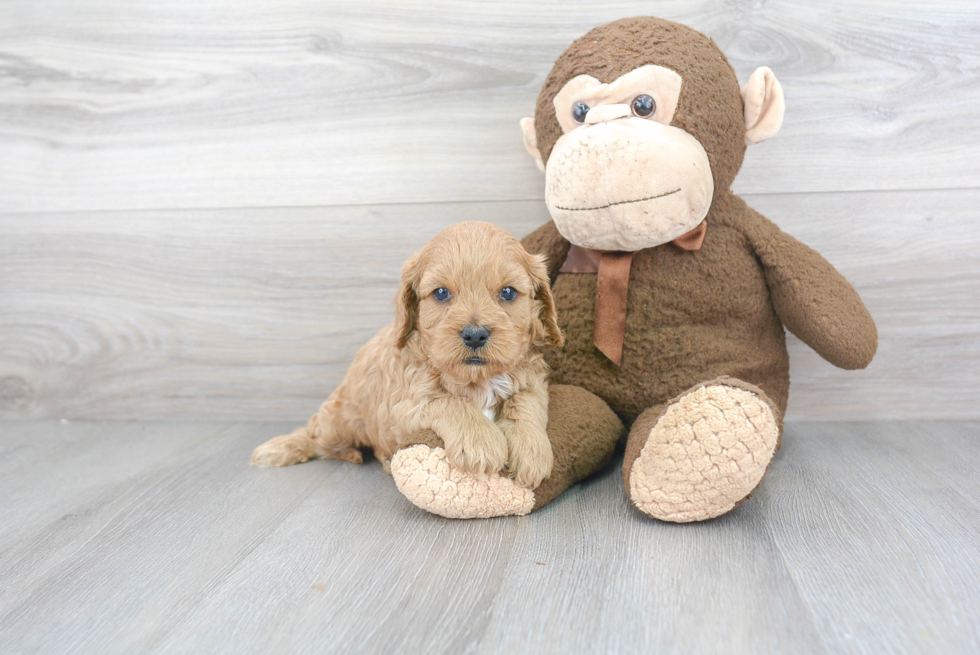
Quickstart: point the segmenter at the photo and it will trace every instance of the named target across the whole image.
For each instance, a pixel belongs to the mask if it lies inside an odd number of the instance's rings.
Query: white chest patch
[[[501,404],[512,396],[516,390],[516,386],[514,381],[509,375],[505,374],[488,379],[487,385],[483,390],[483,397],[481,400],[481,408],[482,412],[489,420],[494,421]]]

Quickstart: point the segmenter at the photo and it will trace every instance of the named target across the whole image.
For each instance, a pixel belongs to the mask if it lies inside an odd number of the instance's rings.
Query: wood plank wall
[[[223,418],[304,420],[339,380],[357,347],[389,320],[399,264],[441,227],[466,219],[491,220],[521,236],[547,220],[542,177],[524,151],[517,123],[530,112],[549,65],[572,40],[594,26],[625,15],[654,14],[689,24],[716,39],[743,81],[760,64],[773,68],[787,93],[787,119],[778,138],[750,148],[735,188],[750,204],[826,256],[854,283],[878,321],[881,343],[877,359],[865,372],[840,372],[793,339],[790,420],[980,418],[980,8],[973,2],[781,1],[513,2],[389,0],[230,0],[221,2],[126,0],[7,0],[0,4],[0,418]]]

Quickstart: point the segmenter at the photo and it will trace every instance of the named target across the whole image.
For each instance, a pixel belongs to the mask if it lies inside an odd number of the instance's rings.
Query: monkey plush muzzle
[[[583,125],[561,136],[556,143],[546,166],[546,201],[559,232],[572,242],[596,250],[635,251],[669,242],[696,227],[704,218],[710,206],[714,189],[707,153],[697,140],[682,129],[629,115],[629,105],[600,105],[590,110]]]

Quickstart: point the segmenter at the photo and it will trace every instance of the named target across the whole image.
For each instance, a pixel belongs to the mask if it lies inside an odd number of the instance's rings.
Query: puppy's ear
[[[535,341],[539,341],[548,347],[561,347],[564,343],[564,338],[557,322],[557,316],[546,263],[547,261],[544,255],[531,255],[525,252],[525,267],[532,281],[534,288],[534,298],[540,303],[539,314],[535,323]]]
[[[395,323],[397,343],[397,348],[404,348],[411,334],[416,328],[418,317],[418,307],[419,303],[418,288],[424,268],[424,261],[423,252],[417,253],[405,263],[402,270],[400,287],[395,300],[396,308],[396,318]]]

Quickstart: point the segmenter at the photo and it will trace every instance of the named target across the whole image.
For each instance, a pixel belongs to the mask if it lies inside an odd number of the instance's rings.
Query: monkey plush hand
[[[784,326],[833,364],[849,370],[868,366],[878,346],[875,324],[854,289],[825,259],[778,228],[729,191],[748,146],[776,135],[785,110],[781,86],[769,68],[758,68],[741,89],[728,61],[710,38],[681,24],[646,17],[621,20],[596,28],[573,43],[556,61],[538,98],[534,117],[521,120],[525,145],[546,177],[545,199],[553,220],[523,239],[528,251],[547,255],[557,313],[567,342],[548,356],[553,382],[590,391],[630,426],[622,472],[627,495],[639,510],[656,519],[680,522],[706,520],[732,510],[759,485],[780,442],[789,386],[789,363]],[[573,426],[583,408],[567,402],[550,407],[549,426]],[[579,441],[602,450],[618,432],[610,425],[602,433],[580,426]]]

